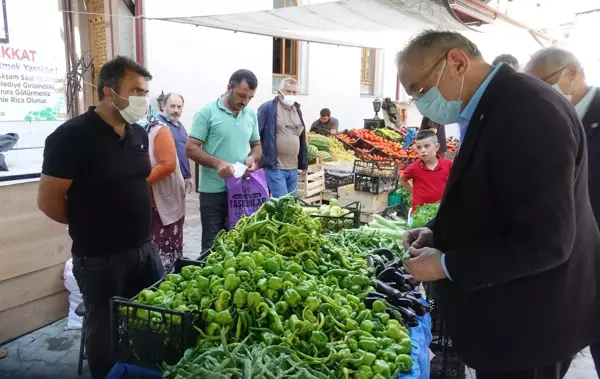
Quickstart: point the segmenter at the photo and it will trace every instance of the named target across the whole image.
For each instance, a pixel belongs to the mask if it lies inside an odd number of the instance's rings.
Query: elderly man
[[[278,95],[272,100],[262,104],[258,111],[259,128],[263,152],[261,165],[264,169],[271,194],[275,197],[280,197],[291,193],[295,195],[297,190],[298,169],[306,169],[308,165],[308,159],[305,126],[299,104],[296,101],[298,82],[292,78],[286,78],[281,81]]]
[[[163,101],[163,108],[161,113],[158,117],[170,130],[174,138],[177,156],[179,163],[181,172],[185,182],[187,194],[193,192],[193,185],[189,160],[185,153],[185,147],[188,136],[186,129],[179,120],[182,114],[184,103],[183,97],[179,94],[171,92],[166,95]]]
[[[585,290],[596,283],[600,265],[600,236],[589,201],[585,134],[572,106],[552,88],[503,64],[493,67],[484,61],[479,50],[470,40],[455,32],[425,31],[414,38],[398,57],[399,77],[406,91],[415,98],[417,107],[424,116],[439,124],[459,123],[460,127],[461,147],[455,160],[437,216],[426,227],[405,233],[405,247],[413,257],[404,263],[418,281],[434,281],[440,295],[439,302],[449,335],[465,363],[477,370],[477,379],[504,378],[558,379],[565,375],[574,354],[586,346],[600,340],[600,292]]]
[[[204,107],[195,114],[186,147],[186,155],[200,166],[199,188],[200,210],[202,229],[202,251],[211,248],[218,232],[226,228],[228,209],[225,179],[235,176],[234,163],[245,163],[248,172],[255,170],[261,157],[261,146],[256,112],[246,105],[255,97],[258,80],[252,71],[242,69],[233,73],[229,80],[226,93]]]
[[[587,85],[584,72],[580,62],[571,52],[558,48],[552,47],[537,51],[526,66],[525,72],[537,77],[550,85],[574,105],[577,114],[582,120],[587,139],[588,157],[589,192],[592,207],[597,223],[600,229],[600,130],[600,92],[598,88]],[[595,362],[596,369],[600,378],[600,342],[591,346],[591,352]]]

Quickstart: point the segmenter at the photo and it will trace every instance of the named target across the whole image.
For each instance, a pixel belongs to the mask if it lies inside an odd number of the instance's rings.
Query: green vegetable
[[[232,323],[233,321],[232,317],[228,309],[227,309],[217,313],[215,317],[215,322],[221,325],[224,325]]]
[[[391,375],[390,368],[389,364],[386,361],[378,359],[375,362],[372,366],[372,370],[377,374],[379,374],[386,378],[387,378]]]
[[[234,299],[233,301],[237,308],[244,308],[247,302],[247,300],[248,292],[243,289],[240,288],[235,291],[234,295]]]
[[[234,291],[240,286],[241,282],[241,280],[237,275],[233,274],[228,274],[224,281],[224,286],[225,290],[230,291]]]
[[[166,280],[175,284],[179,284],[180,283],[184,280],[182,276],[178,274],[167,274],[165,278]]]
[[[314,345],[318,348],[320,349],[324,348],[327,344],[328,340],[327,336],[322,332],[320,331],[312,331],[311,336],[309,342],[310,343]]]
[[[381,301],[379,300],[377,300],[373,302],[372,307],[373,311],[377,313],[385,312],[386,308],[387,308],[385,304]]]
[[[284,296],[285,301],[292,307],[296,307],[301,303],[302,299],[300,295],[293,289],[289,289],[285,291],[283,296]]]
[[[395,359],[395,364],[401,372],[409,372],[412,368],[413,363],[411,358],[409,355],[403,354],[399,354]]]
[[[425,204],[416,208],[412,215],[412,221],[411,228],[419,228],[425,226],[425,224],[436,216],[439,208],[439,202],[434,204]]]

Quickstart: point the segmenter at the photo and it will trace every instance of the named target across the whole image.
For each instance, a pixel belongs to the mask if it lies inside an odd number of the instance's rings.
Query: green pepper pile
[[[320,223],[302,212],[301,208],[292,197],[268,200],[253,216],[242,218],[232,231],[219,233],[204,266],[185,266],[180,274],[170,274],[157,290],[144,290],[138,301],[150,300],[154,305],[158,295],[171,298],[183,301],[177,306],[202,312],[198,325],[197,352],[223,347],[233,349],[245,338],[250,346],[277,347],[300,366],[306,368],[307,376],[298,376],[295,369],[280,377],[285,378],[299,377],[375,379],[391,378],[411,369],[411,340],[401,318],[392,320],[386,310],[387,305],[380,301],[373,302],[370,310],[362,300],[373,288],[370,282],[370,273],[363,253],[351,253],[329,244],[322,235]],[[242,378],[240,371],[226,365],[219,365],[220,378]],[[189,353],[179,365],[191,365]]]

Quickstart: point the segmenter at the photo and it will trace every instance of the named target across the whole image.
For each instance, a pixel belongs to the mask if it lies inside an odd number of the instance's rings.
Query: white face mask
[[[574,83],[574,80],[571,84],[571,87],[568,94],[563,93],[563,92],[559,84],[559,83],[562,78],[564,71],[562,72],[560,76],[558,82],[551,86],[555,89],[555,90],[561,94],[570,102],[572,101],[572,94],[571,94]]]
[[[286,95],[282,93],[283,97],[282,101],[285,105],[290,106],[294,105],[297,101],[297,96],[295,95]]]
[[[140,120],[146,116],[148,109],[148,98],[145,96],[128,96],[129,104],[125,109],[120,109],[113,103],[114,107],[118,109],[120,114],[127,123],[131,124],[135,123]],[[117,94],[116,94],[113,89],[113,93],[118,97],[125,98]]]

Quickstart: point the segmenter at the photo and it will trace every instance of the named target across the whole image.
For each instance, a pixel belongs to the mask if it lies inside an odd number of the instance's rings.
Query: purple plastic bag
[[[244,215],[250,216],[259,209],[262,204],[267,201],[269,195],[268,186],[263,168],[259,170],[249,173],[247,177],[237,178],[230,178],[226,179],[226,183],[228,199],[228,228],[232,229],[241,218]]]

